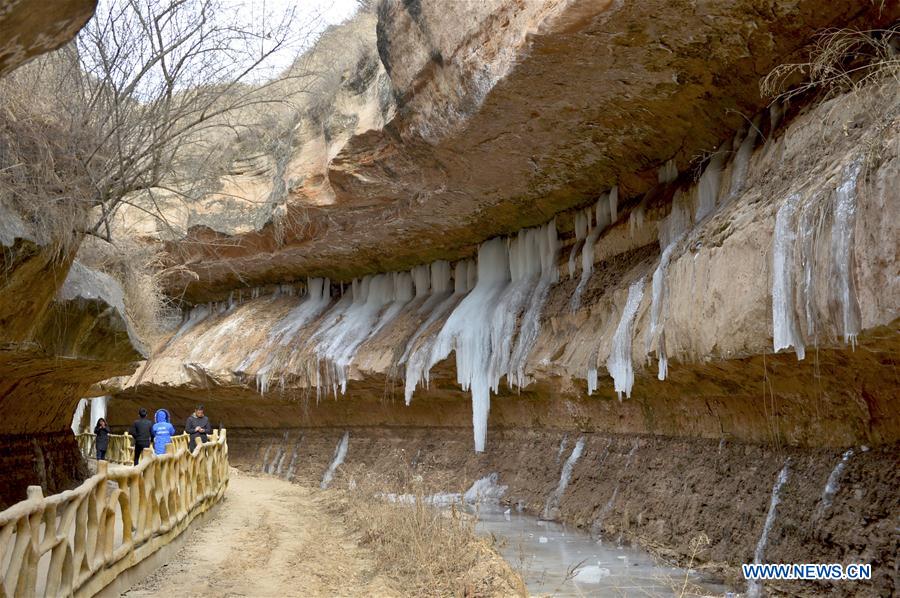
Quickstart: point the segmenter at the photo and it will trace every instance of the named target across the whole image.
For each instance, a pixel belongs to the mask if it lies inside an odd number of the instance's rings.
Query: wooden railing
[[[127,432],[120,435],[110,434],[106,455],[106,460],[112,463],[129,464],[133,464],[133,450],[134,444],[133,437]],[[96,435],[91,433],[76,434],[76,440],[83,456],[87,459],[94,459],[96,456]]]
[[[134,439],[127,431],[120,435],[110,434],[106,455],[106,460],[112,463],[126,464],[133,464]],[[96,459],[96,435],[91,433],[76,434],[76,440],[82,455],[87,459]],[[176,449],[188,448],[189,436],[186,432],[171,438]]]
[[[29,486],[27,499],[0,513],[0,597],[21,596],[92,596],[111,583],[118,575],[151,555],[182,533],[193,519],[212,508],[223,496],[228,483],[228,453],[225,430],[213,431],[209,442],[197,445],[192,452],[187,449],[187,435],[175,437],[164,455],[154,455],[152,449],[144,450],[139,466],[112,465],[105,461],[98,461],[97,473],[75,489],[44,498],[40,486]]]

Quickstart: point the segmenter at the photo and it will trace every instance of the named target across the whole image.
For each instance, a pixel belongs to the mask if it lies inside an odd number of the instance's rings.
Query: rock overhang
[[[396,116],[386,126],[353,135],[327,166],[327,181],[335,197],[329,205],[308,205],[298,197],[289,198],[287,222],[294,222],[279,239],[273,223],[243,235],[227,235],[207,229],[193,229],[184,240],[168,245],[191,272],[189,277],[173,278],[169,289],[192,303],[224,298],[233,289],[300,280],[307,276],[329,276],[334,280],[348,280],[362,274],[404,269],[434,260],[469,257],[483,240],[545,222],[559,212],[588,202],[616,183],[623,198],[637,197],[655,183],[657,169],[670,158],[682,169],[719,146],[767,103],[758,92],[759,79],[775,66],[802,56],[815,33],[830,26],[875,26],[900,16],[862,3],[771,2],[764,8],[727,2],[685,6],[657,3],[636,5],[602,2],[583,4],[548,3],[522,26],[524,34],[510,37],[508,52],[515,53],[505,72],[487,57],[480,67],[503,71],[487,92],[477,89],[479,47],[490,47],[489,28],[516,17],[508,3],[496,2],[490,15],[474,22],[468,36],[436,35],[455,18],[452,9],[442,14],[425,1],[414,16],[398,2],[386,2],[379,13],[378,40],[404,35],[402,59],[389,68],[395,96],[404,98]],[[437,107],[460,115],[445,128],[422,134],[423,119],[434,115]],[[393,51],[378,44],[382,60]]]

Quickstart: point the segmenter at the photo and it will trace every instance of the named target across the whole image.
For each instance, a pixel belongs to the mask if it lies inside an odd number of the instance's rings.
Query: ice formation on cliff
[[[548,498],[542,516],[546,519],[552,519],[552,512],[559,504],[569,483],[575,465],[581,456],[583,451],[585,442],[584,437],[579,437],[572,451],[562,467],[559,481],[557,486]]]
[[[587,234],[581,252],[581,263],[582,269],[579,282],[570,300],[570,308],[574,313],[581,307],[581,297],[593,272],[594,254],[595,245],[601,234],[614,221],[613,214],[617,215],[618,195],[618,186],[611,188],[609,193],[604,193],[595,204],[593,208],[596,226]]]
[[[437,335],[413,348],[413,344],[438,317],[422,325],[407,348],[405,397],[408,405],[418,384],[428,384],[428,372],[437,363],[455,353],[458,383],[472,394],[473,422],[476,451],[484,451],[491,391],[497,392],[501,378],[505,376],[511,385],[520,386],[525,384],[525,363],[539,331],[539,317],[551,285],[559,279],[556,261],[558,245],[555,221],[541,227],[521,230],[516,237],[508,239],[491,239],[480,246],[476,264],[458,263],[456,269],[455,296],[462,295],[472,281],[475,285],[463,299],[445,299],[435,311],[447,309],[451,302],[458,302]],[[516,324],[524,312],[523,324],[516,335]],[[463,278],[468,282],[463,288]]]
[[[841,306],[842,330],[844,341],[854,347],[860,330],[860,317],[852,270],[857,204],[857,183],[862,164],[861,160],[857,159],[843,170],[841,183],[836,190],[833,219],[832,240],[832,256],[834,267],[834,276],[838,291],[838,300]]]
[[[349,431],[346,431],[337,445],[333,459],[331,463],[326,471],[320,484],[321,489],[327,489],[332,481],[337,468],[343,463],[347,453],[349,444]]]
[[[789,473],[789,464],[787,460],[779,473],[773,486],[768,509],[762,532],[757,544],[754,554],[754,563],[759,564],[763,562],[764,554],[770,532],[775,520],[777,506],[780,502],[780,492],[783,486],[787,481]],[[757,579],[748,581],[747,596],[751,598],[759,598],[761,589],[760,583]]]
[[[632,327],[638,308],[643,297],[644,279],[641,278],[630,285],[625,306],[613,338],[612,348],[606,363],[607,369],[614,382],[614,387],[620,400],[623,393],[630,398],[634,380],[634,373],[632,359],[632,340],[633,336]]]
[[[794,346],[798,360],[805,359],[805,345],[798,325],[794,305],[795,290],[794,272],[795,236],[793,223],[800,198],[799,194],[792,194],[782,204],[777,211],[773,238],[773,260],[772,307],[773,329],[773,348],[774,352]]]

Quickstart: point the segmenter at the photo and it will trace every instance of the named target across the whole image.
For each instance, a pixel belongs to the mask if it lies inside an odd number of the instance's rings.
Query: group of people
[[[138,464],[142,451],[152,445],[156,454],[164,454],[176,430],[172,424],[169,412],[165,409],[158,409],[155,414],[155,423],[151,423],[147,417],[148,413],[146,409],[139,408],[139,417],[130,427],[129,432],[134,439],[134,465]],[[204,408],[201,404],[187,419],[185,425],[185,432],[190,435],[190,448],[195,447],[197,437],[206,443],[212,430],[209,419],[204,413]],[[105,460],[109,442],[109,428],[105,418],[99,418],[94,430],[97,460]]]

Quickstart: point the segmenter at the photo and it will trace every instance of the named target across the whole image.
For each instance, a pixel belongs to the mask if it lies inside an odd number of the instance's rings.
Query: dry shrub
[[[56,243],[62,255],[76,247],[80,236],[79,231],[87,221],[90,206],[83,198],[87,196],[88,181],[80,161],[78,139],[61,129],[52,122],[26,108],[4,89],[0,87],[0,99],[4,105],[0,109],[0,205],[18,215],[22,220],[28,234],[41,243]]]
[[[475,518],[454,508],[443,510],[426,504],[424,487],[413,475],[405,493],[416,497],[413,504],[388,502],[377,495],[384,489],[374,480],[351,484],[352,489],[344,494],[346,500],[337,501],[335,507],[361,535],[361,544],[372,550],[382,571],[403,594],[418,596],[520,596],[528,595],[523,581],[496,551],[491,540],[476,535]]]
[[[807,62],[780,65],[771,71],[760,83],[760,90],[763,96],[784,99],[812,91],[822,92],[828,97],[858,89],[869,83],[892,78],[900,83],[900,25],[888,29],[870,30],[828,29],[817,37]]]
[[[86,236],[78,252],[78,259],[86,266],[109,274],[122,286],[127,317],[138,336],[150,349],[155,349],[180,320],[180,311],[171,306],[171,301],[163,292],[161,282],[164,272],[160,262],[161,256],[155,244],[136,238],[125,237],[113,239],[112,244],[94,237]]]

